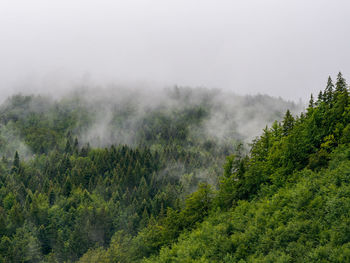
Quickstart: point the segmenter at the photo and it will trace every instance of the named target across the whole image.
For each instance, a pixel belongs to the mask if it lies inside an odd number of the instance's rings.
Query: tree
[[[75,138],[73,146],[73,153],[77,155],[78,155],[79,151],[79,143],[77,138]]]
[[[313,95],[312,93],[309,101],[309,106],[307,107],[312,108],[314,107],[314,100]]]
[[[65,153],[71,153],[72,149],[71,145],[70,140],[67,140],[65,148]]]
[[[146,206],[143,211],[141,219],[139,224],[139,228],[140,230],[144,228],[148,225],[149,220],[149,216]]]
[[[20,168],[20,161],[18,152],[16,150],[14,157],[13,165],[12,168],[12,172],[14,173],[18,173],[18,172]]]
[[[294,119],[292,115],[289,110],[289,108],[286,112],[286,113],[283,120],[283,135],[285,136],[289,135],[290,130],[293,128],[295,120]]]
[[[341,73],[340,71],[337,77],[337,79],[335,93],[335,101],[333,114],[333,118],[334,120],[338,120],[342,119],[342,116],[345,109],[348,104],[349,96],[346,82]]]
[[[334,85],[330,76],[329,76],[327,81],[327,85],[324,92],[323,96],[324,98],[324,102],[329,103],[331,103],[333,99],[333,93]]]
[[[337,76],[337,79],[335,91],[337,95],[343,93],[347,92],[347,86],[346,81],[343,77],[341,72],[339,72]]]
[[[186,226],[184,227],[190,227],[194,226],[195,223],[203,220],[205,216],[207,216],[211,207],[212,202],[213,198],[213,192],[210,185],[206,184],[200,184],[198,190],[190,195],[186,200],[185,208],[182,212],[184,220],[186,221]]]

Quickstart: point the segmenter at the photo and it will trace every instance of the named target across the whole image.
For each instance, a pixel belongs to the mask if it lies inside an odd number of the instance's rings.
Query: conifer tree
[[[345,79],[343,77],[341,72],[339,72],[337,77],[336,88],[335,87],[336,93],[342,93],[347,92],[347,85]]]
[[[148,225],[149,220],[149,216],[146,206],[143,211],[141,219],[139,224],[139,228],[142,229]]]
[[[84,157],[88,157],[87,156],[90,150],[90,147],[89,142],[88,144],[82,147],[80,154],[80,156]]]
[[[63,194],[67,197],[69,196],[72,190],[72,185],[70,177],[68,176],[66,179],[66,180],[63,186]]]
[[[283,135],[286,136],[288,135],[290,130],[293,128],[294,124],[294,119],[292,115],[289,110],[289,108],[286,112],[283,122]]]
[[[344,111],[348,103],[349,97],[347,86],[346,82],[341,73],[340,71],[337,78],[337,79],[335,91],[334,96],[335,100],[334,105],[334,109],[335,107],[334,113],[335,119],[341,119]]]
[[[20,165],[20,161],[18,151],[16,151],[14,157],[13,165],[12,167],[12,171],[13,173],[17,173],[19,171]]]
[[[65,153],[71,153],[72,149],[71,145],[70,140],[67,140],[65,148]]]
[[[317,102],[316,100],[315,106],[318,106],[323,100],[324,102],[324,95],[321,90],[318,95]]]
[[[140,181],[139,186],[137,190],[138,194],[140,198],[147,198],[148,194],[148,186],[146,181],[144,177],[142,177]]]
[[[73,146],[73,153],[77,155],[78,155],[79,151],[79,145],[78,140],[79,139],[75,138]]]
[[[13,165],[15,168],[19,168],[20,164],[20,161],[18,151],[15,152],[15,153]]]
[[[309,101],[309,106],[307,107],[312,108],[314,107],[314,100],[313,95],[312,93]]]
[[[331,103],[333,99],[333,93],[334,85],[330,76],[329,76],[327,81],[327,85],[323,95],[324,99],[324,102],[329,103]]]

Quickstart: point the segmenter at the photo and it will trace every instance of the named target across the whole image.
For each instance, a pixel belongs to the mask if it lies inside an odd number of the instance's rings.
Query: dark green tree
[[[20,168],[20,161],[18,152],[16,150],[14,157],[12,168],[12,172],[14,173],[18,173]]]
[[[284,116],[282,128],[283,128],[283,135],[285,136],[289,135],[290,130],[293,128],[295,120],[294,119],[294,118],[290,112],[288,108],[288,110],[286,112],[285,116]]]
[[[336,95],[345,93],[346,91],[347,93],[347,86],[346,81],[343,77],[342,73],[340,71],[337,76],[337,81],[335,87],[335,89]]]
[[[328,104],[331,104],[333,99],[334,85],[332,80],[330,76],[328,78],[326,87],[323,95],[324,99],[324,102]]]
[[[308,107],[311,108],[315,107],[314,106],[314,101],[313,94],[311,94]]]

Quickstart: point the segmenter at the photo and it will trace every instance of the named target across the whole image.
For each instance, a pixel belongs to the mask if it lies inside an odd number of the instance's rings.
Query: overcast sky
[[[164,86],[175,85],[201,86],[231,90],[240,94],[264,93],[289,99],[308,98],[311,92],[317,93],[324,86],[329,74],[334,76],[340,69],[350,83],[350,1],[344,0],[160,0],[0,0],[0,94],[16,91],[19,87],[24,88],[35,83],[53,90],[62,87],[57,83],[67,83],[67,80],[90,78],[101,84],[108,82],[127,83],[145,83]]]

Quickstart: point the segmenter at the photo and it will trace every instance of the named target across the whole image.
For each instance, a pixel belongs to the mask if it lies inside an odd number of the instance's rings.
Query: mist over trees
[[[309,106],[306,111],[294,117],[287,111],[282,121],[273,123],[272,127],[264,129],[261,136],[253,141],[249,156],[232,155],[227,158],[219,188],[210,199],[203,203],[207,214],[199,222],[192,231],[184,231],[169,245],[165,245],[160,250],[154,249],[154,255],[147,259],[139,260],[143,262],[346,262],[350,261],[349,238],[349,195],[350,191],[349,176],[350,158],[349,151],[350,135],[349,131],[349,89],[343,76],[339,73],[334,86],[330,77],[325,90],[321,92],[316,100],[311,96]],[[114,257],[107,253],[119,251],[115,245],[102,253],[94,255],[108,255],[106,262]],[[134,260],[128,255],[121,260]],[[173,214],[169,212],[168,217],[173,218]],[[206,194],[201,197],[207,200]],[[201,189],[196,194],[200,195]],[[168,228],[164,228],[166,233]]]
[[[308,106],[303,112],[295,114],[298,105],[265,96],[222,96],[210,90],[174,88],[157,94],[158,101],[154,101],[154,97],[131,92],[117,98],[107,97],[102,93],[92,97],[93,90],[79,96],[75,94],[57,101],[38,96],[15,95],[1,106],[2,159],[0,163],[0,259],[5,262],[256,262],[346,262],[350,260],[349,218],[350,118],[349,86],[340,72],[334,81],[329,77],[325,89],[319,92],[317,98],[311,95]],[[258,123],[253,116],[263,117],[267,124],[261,127],[260,135],[247,144],[250,135],[242,132],[248,127],[254,127]],[[25,148],[26,155],[20,152]]]
[[[120,245],[124,246],[125,253],[148,256],[165,244],[173,242],[184,229],[191,229],[208,215],[213,194],[223,170],[226,155],[247,153],[247,141],[263,127],[259,127],[261,122],[268,123],[276,119],[282,119],[283,112],[288,108],[298,112],[300,105],[263,95],[253,96],[240,96],[221,93],[215,90],[183,88],[175,87],[151,95],[141,91],[116,90],[77,90],[58,100],[38,95],[15,95],[7,99],[0,107],[0,150],[2,158],[0,164],[0,260],[7,262],[75,262],[91,249]],[[145,242],[144,238],[155,238],[162,233],[163,225],[175,228],[155,244]],[[129,242],[136,243],[143,247],[140,251],[129,250]],[[154,234],[151,226],[158,228]],[[203,195],[206,201],[202,203]]]
[[[350,0],[320,1],[252,0],[248,1],[182,0],[170,1],[136,0],[129,1],[67,0],[0,1],[0,263],[276,263],[350,263],[350,93],[349,78],[350,66]]]

